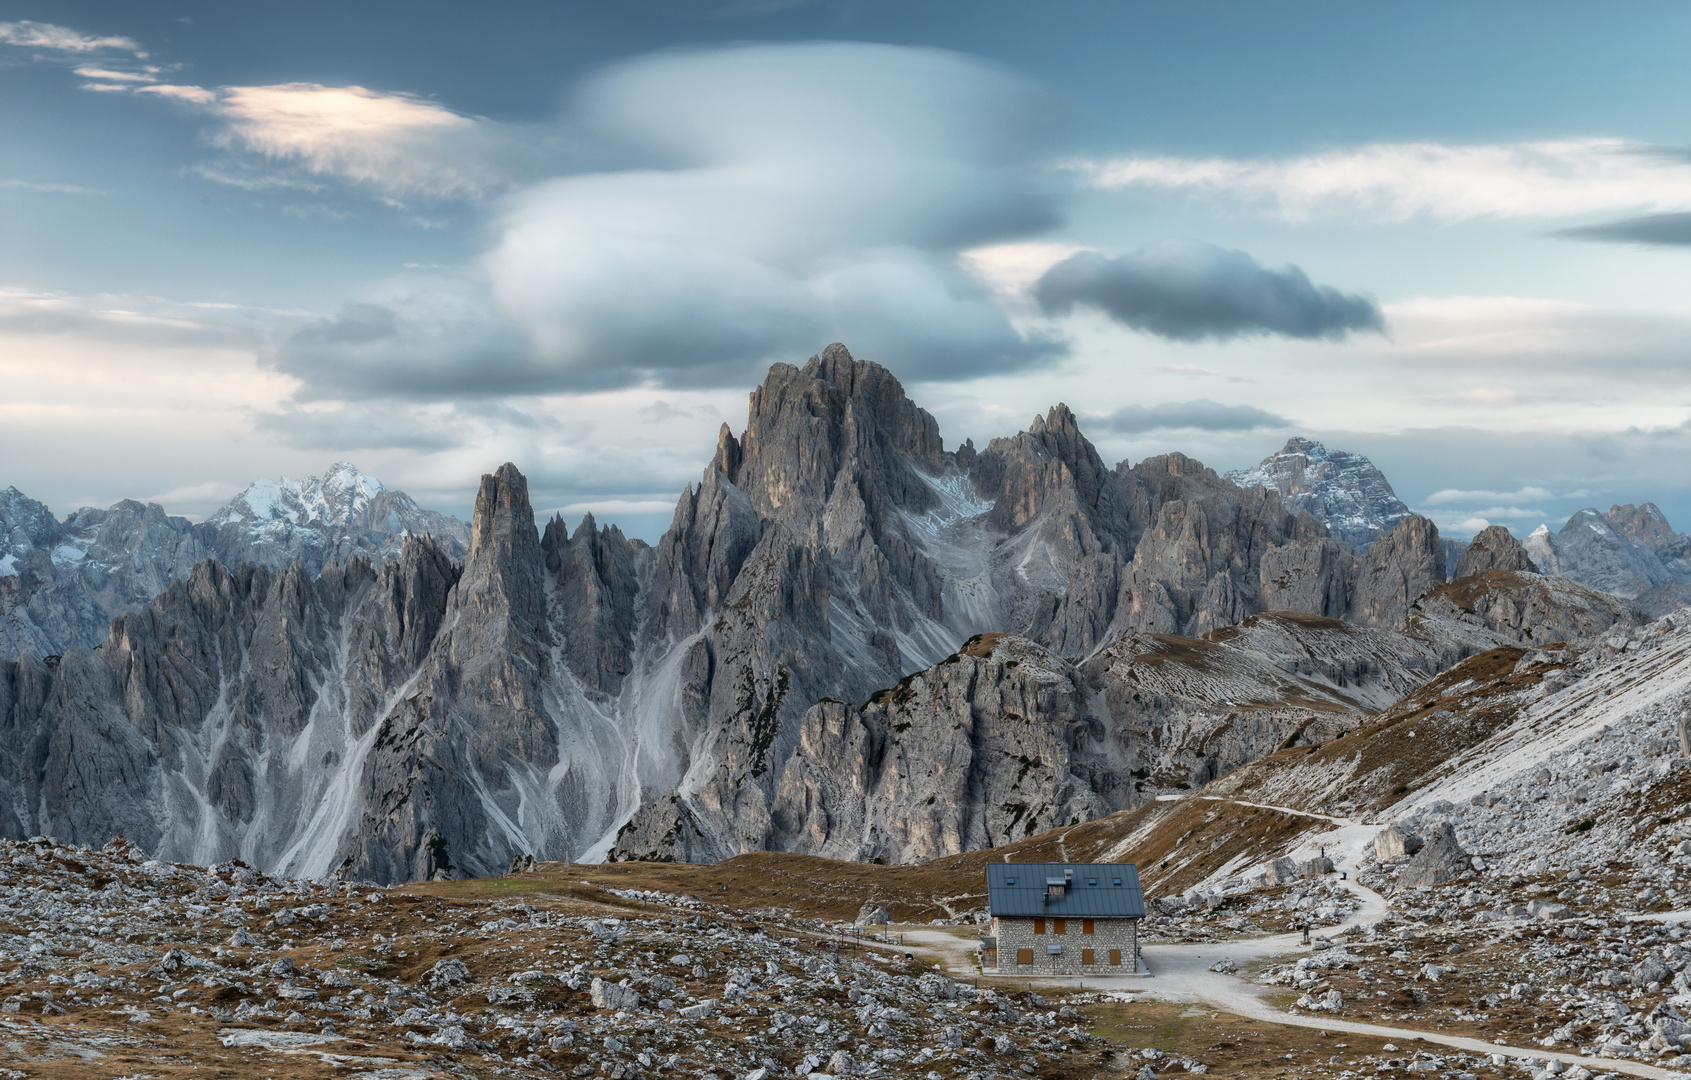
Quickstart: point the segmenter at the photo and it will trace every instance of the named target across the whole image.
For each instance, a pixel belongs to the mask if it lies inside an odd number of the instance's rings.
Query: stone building
[[[1039,864],[993,863],[986,868],[991,934],[982,941],[983,970],[1009,975],[1093,975],[1132,974],[1140,971],[1136,928],[1146,912],[1134,864]]]

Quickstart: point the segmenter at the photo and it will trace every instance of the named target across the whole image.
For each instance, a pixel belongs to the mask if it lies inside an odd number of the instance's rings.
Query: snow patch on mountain
[[[1342,450],[1331,450],[1319,441],[1294,436],[1281,450],[1267,457],[1253,468],[1228,472],[1226,478],[1244,489],[1258,487],[1279,492],[1288,508],[1305,512],[1327,524],[1332,535],[1362,552],[1394,525],[1412,513],[1396,495],[1386,477],[1366,456]]]

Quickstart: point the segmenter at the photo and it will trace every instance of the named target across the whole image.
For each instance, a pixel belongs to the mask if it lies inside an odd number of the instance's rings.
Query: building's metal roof
[[[1046,864],[989,863],[987,867],[989,910],[992,917],[1049,917],[1144,918],[1145,910],[1135,864]],[[1066,871],[1072,875],[1062,897],[1048,897],[1047,881],[1064,881]]]

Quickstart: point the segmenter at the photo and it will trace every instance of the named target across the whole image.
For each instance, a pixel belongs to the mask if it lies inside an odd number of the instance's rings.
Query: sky
[[[265,4],[0,1],[0,478],[59,512],[137,497],[197,519],[261,476],[313,474],[342,459],[443,511],[467,516],[480,475],[509,459],[526,472],[537,511],[608,521],[655,541],[684,485],[700,478],[723,422],[743,429],[747,395],[772,362],[801,363],[834,340],[894,371],[952,446],[1014,434],[1049,406],[1066,401],[1108,462],[1180,450],[1222,471],[1251,465],[1297,434],[1370,456],[1406,503],[1456,537],[1499,523],[1521,534],[1585,507],[1654,500],[1678,528],[1691,528],[1691,148],[1682,107],[1691,96],[1691,9],[1679,4],[1050,2],[882,3],[875,0],[450,4],[427,1]]]

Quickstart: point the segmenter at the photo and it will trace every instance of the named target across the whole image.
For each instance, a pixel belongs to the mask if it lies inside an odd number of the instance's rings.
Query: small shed
[[[1146,913],[1135,864],[991,863],[986,870],[991,933],[982,941],[983,969],[1003,974],[1048,975],[1091,975],[1134,974],[1140,970],[1136,927]]]

